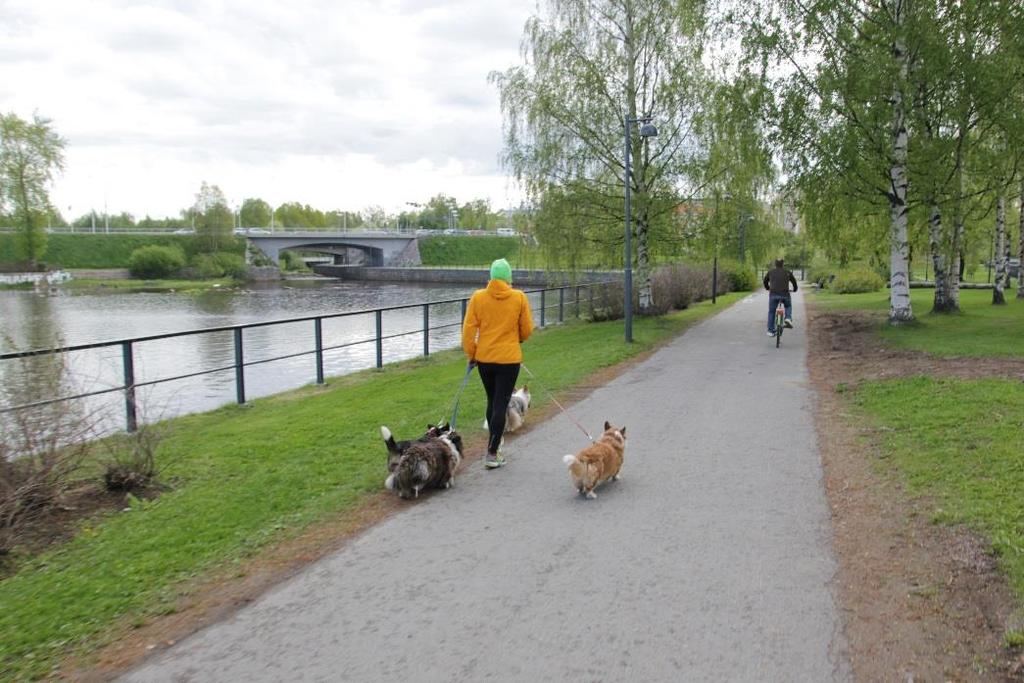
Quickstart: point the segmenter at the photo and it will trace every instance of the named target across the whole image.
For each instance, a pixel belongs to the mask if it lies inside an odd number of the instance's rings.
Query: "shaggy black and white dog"
[[[462,438],[448,423],[440,426],[430,426],[424,436],[414,440],[396,441],[386,426],[381,426],[381,433],[387,447],[389,475],[385,481],[385,488],[396,491],[402,499],[416,498],[421,490],[428,487],[449,488],[454,484],[454,475],[461,461],[462,453]]]

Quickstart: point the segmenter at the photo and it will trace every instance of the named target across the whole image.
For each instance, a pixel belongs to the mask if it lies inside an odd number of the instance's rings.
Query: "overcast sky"
[[[518,64],[523,24],[536,9],[536,0],[293,0],[277,2],[254,0],[0,0],[0,110],[27,118],[37,111],[67,140],[65,172],[55,182],[51,197],[69,220],[93,209],[159,217],[173,215],[192,203],[202,180],[219,186],[233,206],[246,197],[260,197],[274,205],[294,200],[323,209],[359,210],[374,204],[393,212],[442,192],[464,201],[487,197],[497,209],[519,201],[519,193],[500,167],[502,125],[496,88],[487,82],[488,73]]]

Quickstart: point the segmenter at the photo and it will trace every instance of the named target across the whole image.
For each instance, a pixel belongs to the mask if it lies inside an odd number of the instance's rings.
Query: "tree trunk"
[[[1022,180],[1019,201],[1020,212],[1019,229],[1018,266],[1018,278],[1017,299],[1024,299],[1024,180]]]
[[[908,242],[906,197],[907,193],[907,172],[906,168],[908,137],[905,119],[905,107],[902,88],[907,79],[908,65],[908,55],[900,38],[893,43],[893,56],[899,65],[897,80],[893,89],[892,101],[893,109],[892,134],[892,164],[890,168],[891,188],[889,194],[891,214],[890,265],[890,306],[889,323],[896,325],[914,320],[911,304],[908,271]],[[898,30],[902,32],[903,16],[903,3],[899,0],[895,0],[895,14]]]
[[[946,312],[959,312],[959,303],[960,283],[964,274],[963,238],[965,233],[964,202],[963,156],[962,149],[965,142],[965,126],[961,125],[959,135],[959,140],[956,155],[956,162],[955,172],[957,176],[957,188],[954,203],[954,223],[953,238],[951,247],[954,260],[953,265],[948,279],[947,304]]]
[[[942,222],[941,210],[937,202],[929,198],[930,211],[929,222],[929,244],[934,274],[934,292],[932,312],[948,312],[948,274],[946,268],[946,259],[942,249]]]
[[[996,271],[993,289],[992,304],[997,305],[1005,304],[1004,287],[1004,282],[1007,266],[1006,249],[1005,197],[1001,194],[997,197],[994,258],[996,262],[995,267]]]

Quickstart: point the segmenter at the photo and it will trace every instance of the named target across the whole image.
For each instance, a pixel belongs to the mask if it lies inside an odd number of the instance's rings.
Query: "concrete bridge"
[[[389,233],[382,231],[351,231],[330,233],[319,231],[255,234],[250,230],[245,236],[250,243],[256,247],[274,263],[278,262],[281,251],[290,249],[334,255],[336,263],[344,263],[343,258],[353,249],[363,252],[365,256],[361,265],[376,266],[421,265],[417,236],[411,234]]]

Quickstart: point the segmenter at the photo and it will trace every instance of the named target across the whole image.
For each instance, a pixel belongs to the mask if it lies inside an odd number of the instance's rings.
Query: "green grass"
[[[971,381],[918,378],[864,383],[855,393],[855,401],[881,429],[883,454],[899,469],[913,494],[925,497],[937,522],[968,525],[989,539],[1018,596],[1024,600],[1024,385],[1020,381],[995,379]]]
[[[917,320],[914,324],[895,327],[889,326],[885,321],[889,308],[888,292],[840,295],[826,292],[815,293],[807,299],[829,310],[859,310],[878,314],[879,332],[891,345],[900,348],[924,351],[939,356],[1003,357],[1024,355],[1024,300],[1015,299],[1015,292],[1009,292],[1005,306],[992,306],[990,290],[961,290],[961,312],[957,314],[930,314],[933,292],[929,289],[913,289],[911,293],[912,306]]]
[[[75,278],[58,286],[63,289],[76,290],[101,290],[106,289],[154,292],[159,291],[183,291],[204,290],[218,288],[227,288],[235,286],[239,283],[231,278],[220,278],[205,280],[149,280],[127,279],[101,279]]]
[[[419,239],[420,258],[424,266],[476,266],[489,265],[494,259],[505,258],[514,266],[521,240],[517,237],[476,237],[439,235]]]
[[[199,245],[192,235],[139,235],[82,233],[76,234],[52,233],[47,236],[47,248],[41,260],[52,268],[127,268],[131,254],[137,248],[150,245],[179,246],[190,259],[196,252]],[[11,263],[19,260],[16,255],[15,241],[16,235],[12,233],[0,234],[0,263]],[[244,255],[246,240],[235,238],[222,250]]]
[[[385,458],[377,427],[384,422],[400,437],[414,436],[427,424],[445,415],[464,374],[465,360],[457,350],[336,379],[327,388],[312,387],[204,414],[183,417],[165,423],[169,433],[160,448],[160,459],[170,464],[165,474],[175,487],[154,501],[134,503],[130,512],[118,513],[82,529],[72,542],[25,563],[16,574],[0,583],[0,677],[21,678],[47,676],[66,652],[86,656],[113,636],[119,623],[141,623],[149,616],[173,611],[182,582],[228,567],[271,543],[293,536],[315,521],[341,515],[359,505],[365,495],[381,490]],[[706,302],[664,317],[635,319],[633,346],[624,345],[622,322],[567,325],[540,331],[524,345],[525,363],[547,390],[559,392],[583,381],[594,372],[649,349],[745,295],[726,295],[716,307]],[[475,377],[464,393],[460,410],[467,431],[484,409],[484,393]],[[536,405],[543,406],[549,399],[545,391],[534,392]],[[450,388],[438,396],[437,386]]]

